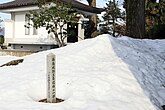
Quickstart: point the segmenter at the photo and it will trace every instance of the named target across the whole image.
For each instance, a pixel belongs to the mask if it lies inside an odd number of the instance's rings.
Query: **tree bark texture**
[[[90,31],[91,37],[96,37],[97,25],[97,19],[96,14],[89,16],[89,21],[91,28],[90,27],[91,30]],[[87,0],[89,5],[89,6],[96,7],[96,0]]]
[[[125,0],[126,4],[126,8],[127,18],[126,23],[127,35],[134,38],[145,38],[145,0]]]
[[[92,38],[95,37],[96,37],[97,25],[97,23],[96,14],[89,16],[89,21],[91,29],[90,27],[90,33]]]
[[[87,0],[87,1],[90,7],[91,6],[96,7],[96,0]]]

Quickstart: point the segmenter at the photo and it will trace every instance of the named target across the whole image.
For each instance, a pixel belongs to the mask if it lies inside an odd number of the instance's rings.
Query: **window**
[[[30,19],[26,14],[25,16],[25,35],[29,35],[30,33]]]

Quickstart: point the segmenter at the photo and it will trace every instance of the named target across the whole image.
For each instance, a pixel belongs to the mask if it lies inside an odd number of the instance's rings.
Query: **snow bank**
[[[5,67],[0,68],[0,110],[50,110],[54,109],[59,110],[153,110],[160,109],[161,105],[165,104],[165,86],[164,88],[165,81],[164,70],[165,66],[164,62],[165,54],[164,55],[165,49],[161,48],[165,46],[164,40],[161,41],[157,40],[152,41],[150,40],[135,40],[127,37],[115,38],[108,35],[102,35],[95,38],[82,41],[62,48],[38,53],[23,57],[25,61],[17,66]],[[57,55],[57,97],[65,100],[64,102],[55,104],[41,103],[37,102],[38,100],[46,98],[46,55],[51,52]],[[0,64],[4,63],[4,61],[7,61],[8,57],[0,57],[3,61],[0,60]]]

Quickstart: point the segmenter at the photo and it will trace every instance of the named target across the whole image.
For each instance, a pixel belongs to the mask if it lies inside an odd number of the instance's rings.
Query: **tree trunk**
[[[59,47],[63,47],[64,45],[65,44],[61,41],[60,40],[58,34],[55,32],[53,32],[53,33],[55,37],[55,42],[56,40],[57,44]]]
[[[96,37],[97,25],[96,20],[97,22],[96,18],[96,14],[89,16],[89,23],[91,28],[90,29],[90,34],[92,38],[95,37]]]
[[[90,7],[91,6],[96,7],[96,0],[87,0],[87,1]]]
[[[96,37],[97,25],[97,18],[96,14],[89,16],[89,21],[91,28],[90,27],[91,30],[90,31],[91,37]],[[96,0],[87,0],[89,5],[93,7],[96,7]]]
[[[115,22],[116,18],[116,12],[114,12],[113,15],[113,21],[112,19],[113,23],[113,32],[112,34],[115,38],[116,26],[116,22],[115,24],[116,20]],[[112,10],[116,11],[116,0],[113,0],[113,5],[114,9]]]
[[[145,0],[125,0],[126,4],[126,10],[127,16],[126,25],[127,31],[127,35],[134,38],[145,38]]]

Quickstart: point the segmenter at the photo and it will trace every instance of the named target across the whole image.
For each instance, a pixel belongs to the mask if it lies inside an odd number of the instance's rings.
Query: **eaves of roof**
[[[9,2],[1,4],[0,5],[0,10],[9,9],[15,8],[19,8],[24,7],[37,5],[37,1],[36,3],[35,0],[16,0],[14,1]],[[75,0],[72,0],[72,4],[73,8],[79,9],[80,10],[89,12],[99,14],[104,10],[101,8],[92,7],[79,2]],[[63,1],[67,3],[68,3],[68,0],[61,0]]]
[[[3,9],[17,8],[18,7],[29,6],[36,5],[36,2],[33,2],[36,0],[15,0],[13,1],[1,4],[0,5],[0,10]]]

